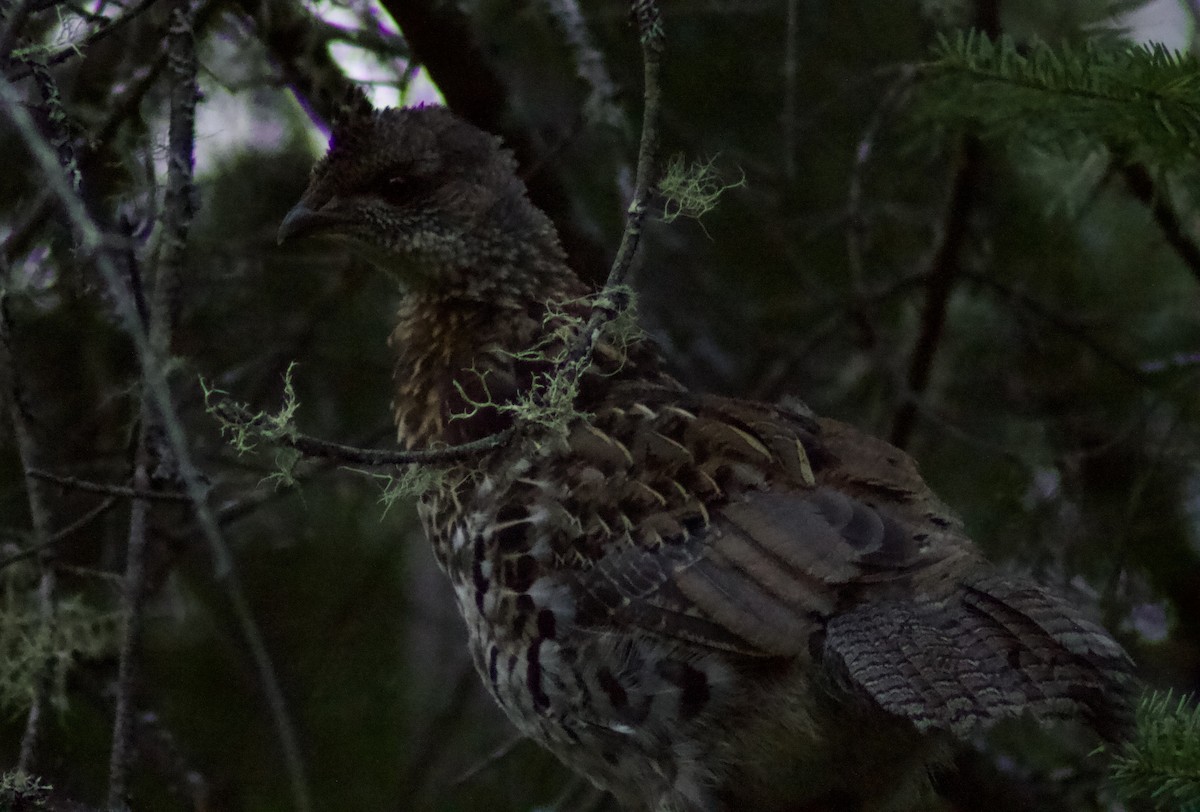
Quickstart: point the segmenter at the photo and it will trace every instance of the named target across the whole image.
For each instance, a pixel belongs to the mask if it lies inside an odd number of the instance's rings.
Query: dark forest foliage
[[[160,0],[0,3],[0,294],[0,808],[99,808],[126,800],[133,810],[603,810],[607,804],[535,746],[518,740],[477,683],[450,597],[405,500],[382,499],[395,471],[306,456],[264,438],[240,454],[213,413],[212,389],[279,418],[275,440],[291,431],[381,449],[391,443],[389,329],[398,294],[383,276],[336,250],[274,243],[279,220],[298,197],[348,82],[368,78],[381,98],[419,99],[427,76],[452,108],[513,146],[534,200],[555,219],[576,269],[599,286],[620,241],[642,119],[642,58],[627,6],[598,0],[339,2]],[[707,191],[725,187],[715,208],[694,221],[662,187],[649,231],[632,281],[639,315],[689,386],[764,399],[792,397],[904,446],[992,558],[1035,575],[1096,612],[1129,650],[1148,686],[1186,696],[1200,688],[1200,77],[1194,57],[1131,43],[1116,16],[1142,4],[1091,0],[674,0],[662,4],[667,34],[660,131],[662,160],[711,167]],[[1135,794],[1127,809],[1198,801],[1194,710],[1162,697],[1146,706],[1145,740],[1120,763],[1117,783],[1078,732],[999,731],[942,779],[948,809],[1112,809],[1121,790]],[[136,635],[123,626],[132,593],[140,597]],[[33,144],[60,169],[53,184]]]

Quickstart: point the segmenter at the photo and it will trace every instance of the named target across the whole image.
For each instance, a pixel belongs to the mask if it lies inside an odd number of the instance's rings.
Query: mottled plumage
[[[693,393],[665,374],[650,341],[635,337],[626,344],[603,338],[581,383],[574,417],[563,432],[524,432],[506,446],[453,466],[420,504],[420,515],[467,623],[473,659],[490,692],[516,725],[631,808],[653,810],[793,809],[818,801],[841,808],[903,808],[918,802],[925,788],[923,766],[998,719],[1026,713],[1041,719],[1082,719],[1112,737],[1128,720],[1128,658],[1109,635],[1071,606],[1031,582],[1001,574],[982,559],[955,516],[926,488],[909,456],[883,442],[800,409]],[[340,126],[304,197],[285,222],[280,237],[313,231],[341,238],[403,282],[406,292],[392,340],[397,356],[395,413],[402,444],[413,449],[473,440],[509,426],[514,401],[550,373],[564,338],[588,313],[587,289],[567,267],[552,225],[528,200],[510,155],[491,138],[438,107],[365,113]]]

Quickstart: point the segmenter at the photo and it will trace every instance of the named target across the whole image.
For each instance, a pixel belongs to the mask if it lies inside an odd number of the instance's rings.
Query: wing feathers
[[[995,576],[973,583],[955,598],[939,604],[888,602],[865,606],[830,619],[824,648],[830,663],[845,680],[866,692],[887,711],[910,719],[920,730],[943,729],[962,737],[978,732],[1001,718],[1028,713],[1045,718],[1087,717],[1104,734],[1113,735],[1128,722],[1127,661],[1122,650],[1077,610],[1036,587]]]

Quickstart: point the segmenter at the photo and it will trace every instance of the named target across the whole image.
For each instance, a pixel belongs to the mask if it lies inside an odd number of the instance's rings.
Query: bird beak
[[[315,210],[309,207],[305,202],[301,201],[289,211],[281,223],[277,235],[277,243],[281,244],[286,240],[309,234],[343,221],[343,218],[322,210]]]

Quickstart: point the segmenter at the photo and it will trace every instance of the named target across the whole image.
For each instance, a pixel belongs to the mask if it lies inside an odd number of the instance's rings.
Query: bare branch
[[[371,449],[331,442],[292,431],[280,433],[278,427],[271,424],[271,416],[264,414],[252,414],[244,405],[223,399],[213,407],[218,418],[229,425],[252,432],[264,437],[271,443],[295,449],[305,456],[331,460],[336,462],[375,466],[418,464],[443,464],[472,458],[504,445],[516,436],[519,426],[515,424],[503,431],[466,443],[446,447],[408,451],[385,449]]]
[[[11,565],[38,555],[51,548],[70,539],[74,534],[86,527],[117,505],[119,501],[117,497],[111,496],[70,524],[54,533],[51,537],[41,544],[35,544],[7,558],[0,560],[0,571]]]
[[[665,45],[665,34],[656,0],[633,0],[633,8],[638,24],[644,64],[644,93],[643,120],[633,198],[629,205],[622,239],[604,286],[604,295],[600,296],[587,324],[556,369],[554,374],[566,376],[569,384],[575,382],[589,366],[593,350],[606,325],[624,310],[627,296],[622,287],[630,271],[640,243],[650,193],[657,176],[658,122],[661,112],[661,89],[660,78],[662,57]]]
[[[526,736],[519,733],[512,733],[509,737],[487,755],[476,762],[460,774],[450,783],[455,787],[469,782],[485,770],[502,760],[516,748],[521,743],[528,740]]]
[[[978,177],[982,169],[982,145],[976,136],[965,136],[961,145],[957,167],[942,221],[943,229],[931,266],[920,331],[910,362],[903,400],[893,420],[890,441],[900,449],[907,445],[915,426],[919,404],[927,387],[935,356],[942,336],[949,299],[962,269],[961,252],[966,239],[968,216],[973,205]],[[998,0],[973,0],[974,25],[992,38],[999,36],[1001,24]]]
[[[961,254],[967,235],[967,225],[982,159],[982,146],[975,136],[965,136],[944,213],[942,232],[928,274],[925,302],[921,317],[920,330],[910,361],[906,384],[907,393],[895,416],[889,441],[900,448],[905,447],[910,439],[918,414],[917,403],[928,385],[933,364],[943,333],[949,300],[962,269]]]
[[[1025,292],[993,276],[964,269],[962,278],[994,291],[1008,300],[1011,306],[1032,314],[1091,350],[1097,357],[1136,383],[1144,385],[1148,383],[1150,370],[1146,370],[1131,362],[1120,357],[1099,341],[1083,326]]]
[[[117,698],[110,755],[107,808],[112,810],[125,808],[130,757],[132,752],[131,742],[136,660],[140,650],[141,630],[141,614],[145,567],[146,527],[151,501],[135,496],[131,507],[126,558],[126,568],[122,586],[123,620],[119,648],[119,666],[117,684]],[[133,480],[135,490],[145,491],[151,488],[149,466],[153,463],[143,441],[147,430],[143,429],[143,440],[139,442],[138,457]]]
[[[1124,163],[1119,169],[1133,195],[1149,209],[1164,238],[1196,279],[1200,283],[1200,245],[1187,230],[1172,205],[1165,189],[1160,188],[1146,167],[1139,163]]]
[[[186,493],[166,492],[112,484],[95,482],[74,477],[61,475],[39,469],[35,469],[29,472],[33,477],[70,489],[128,499],[141,499],[153,501],[177,502],[190,503],[191,499]]]
[[[48,66],[58,65],[82,54],[88,47],[117,30],[139,16],[158,0],[142,0],[117,18],[102,17],[98,20],[92,20],[98,26],[82,40],[67,46],[46,58],[44,64]],[[23,74],[17,74],[12,77],[15,81],[24,78]]]
[[[11,333],[11,322],[4,293],[0,289],[0,361],[0,370],[7,368],[7,397],[16,446],[24,474],[27,500],[31,517],[34,547],[40,550],[47,549],[50,536],[50,520],[49,501],[40,481],[29,473],[37,467],[39,452],[25,412],[18,370],[12,350]],[[19,752],[18,769],[27,772],[33,772],[41,729],[41,721],[47,699],[51,675],[50,662],[42,667],[30,705]],[[38,607],[40,623],[47,624],[52,622],[56,581],[55,573],[46,560],[40,560],[41,572],[38,590]]]
[[[514,425],[504,431],[470,442],[447,447],[415,451],[401,451],[381,449],[366,449],[324,441],[300,434],[280,439],[280,443],[295,449],[308,456],[371,466],[414,464],[441,464],[471,458],[504,445],[516,436],[518,428]]]
[[[877,349],[878,342],[865,285],[866,274],[864,240],[866,225],[863,209],[863,190],[866,171],[873,154],[876,140],[887,118],[911,87],[915,71],[903,65],[881,99],[859,140],[850,172],[847,196],[845,235],[849,276],[853,294],[850,313],[867,348]]]
[[[148,343],[157,365],[164,365],[169,357],[172,326],[172,299],[181,273],[188,231],[194,214],[193,187],[195,109],[199,95],[194,35],[195,5],[191,0],[181,0],[171,11],[166,45],[171,76],[167,176],[162,247],[149,306]],[[164,460],[162,415],[150,398],[143,396],[141,426],[135,458],[134,487],[123,586],[123,623],[119,652],[116,707],[110,755],[107,805],[117,809],[126,799],[134,723],[135,692],[141,643],[148,517],[151,501],[137,494],[153,490],[150,471]]]
[[[104,248],[102,233],[72,189],[52,149],[39,134],[18,93],[7,79],[0,75],[0,106],[61,206],[73,231],[79,257],[93,262],[111,293],[119,320],[132,341],[148,397],[162,419],[165,438],[196,511],[196,519],[215,562],[216,576],[223,580],[242,632],[258,670],[261,683],[287,752],[298,753],[295,736],[273,665],[233,567],[231,554],[207,499],[207,489],[204,479],[193,462],[186,435],[172,401],[164,370],[152,349],[122,275]],[[294,798],[297,808],[304,812],[312,808],[308,796]]]

